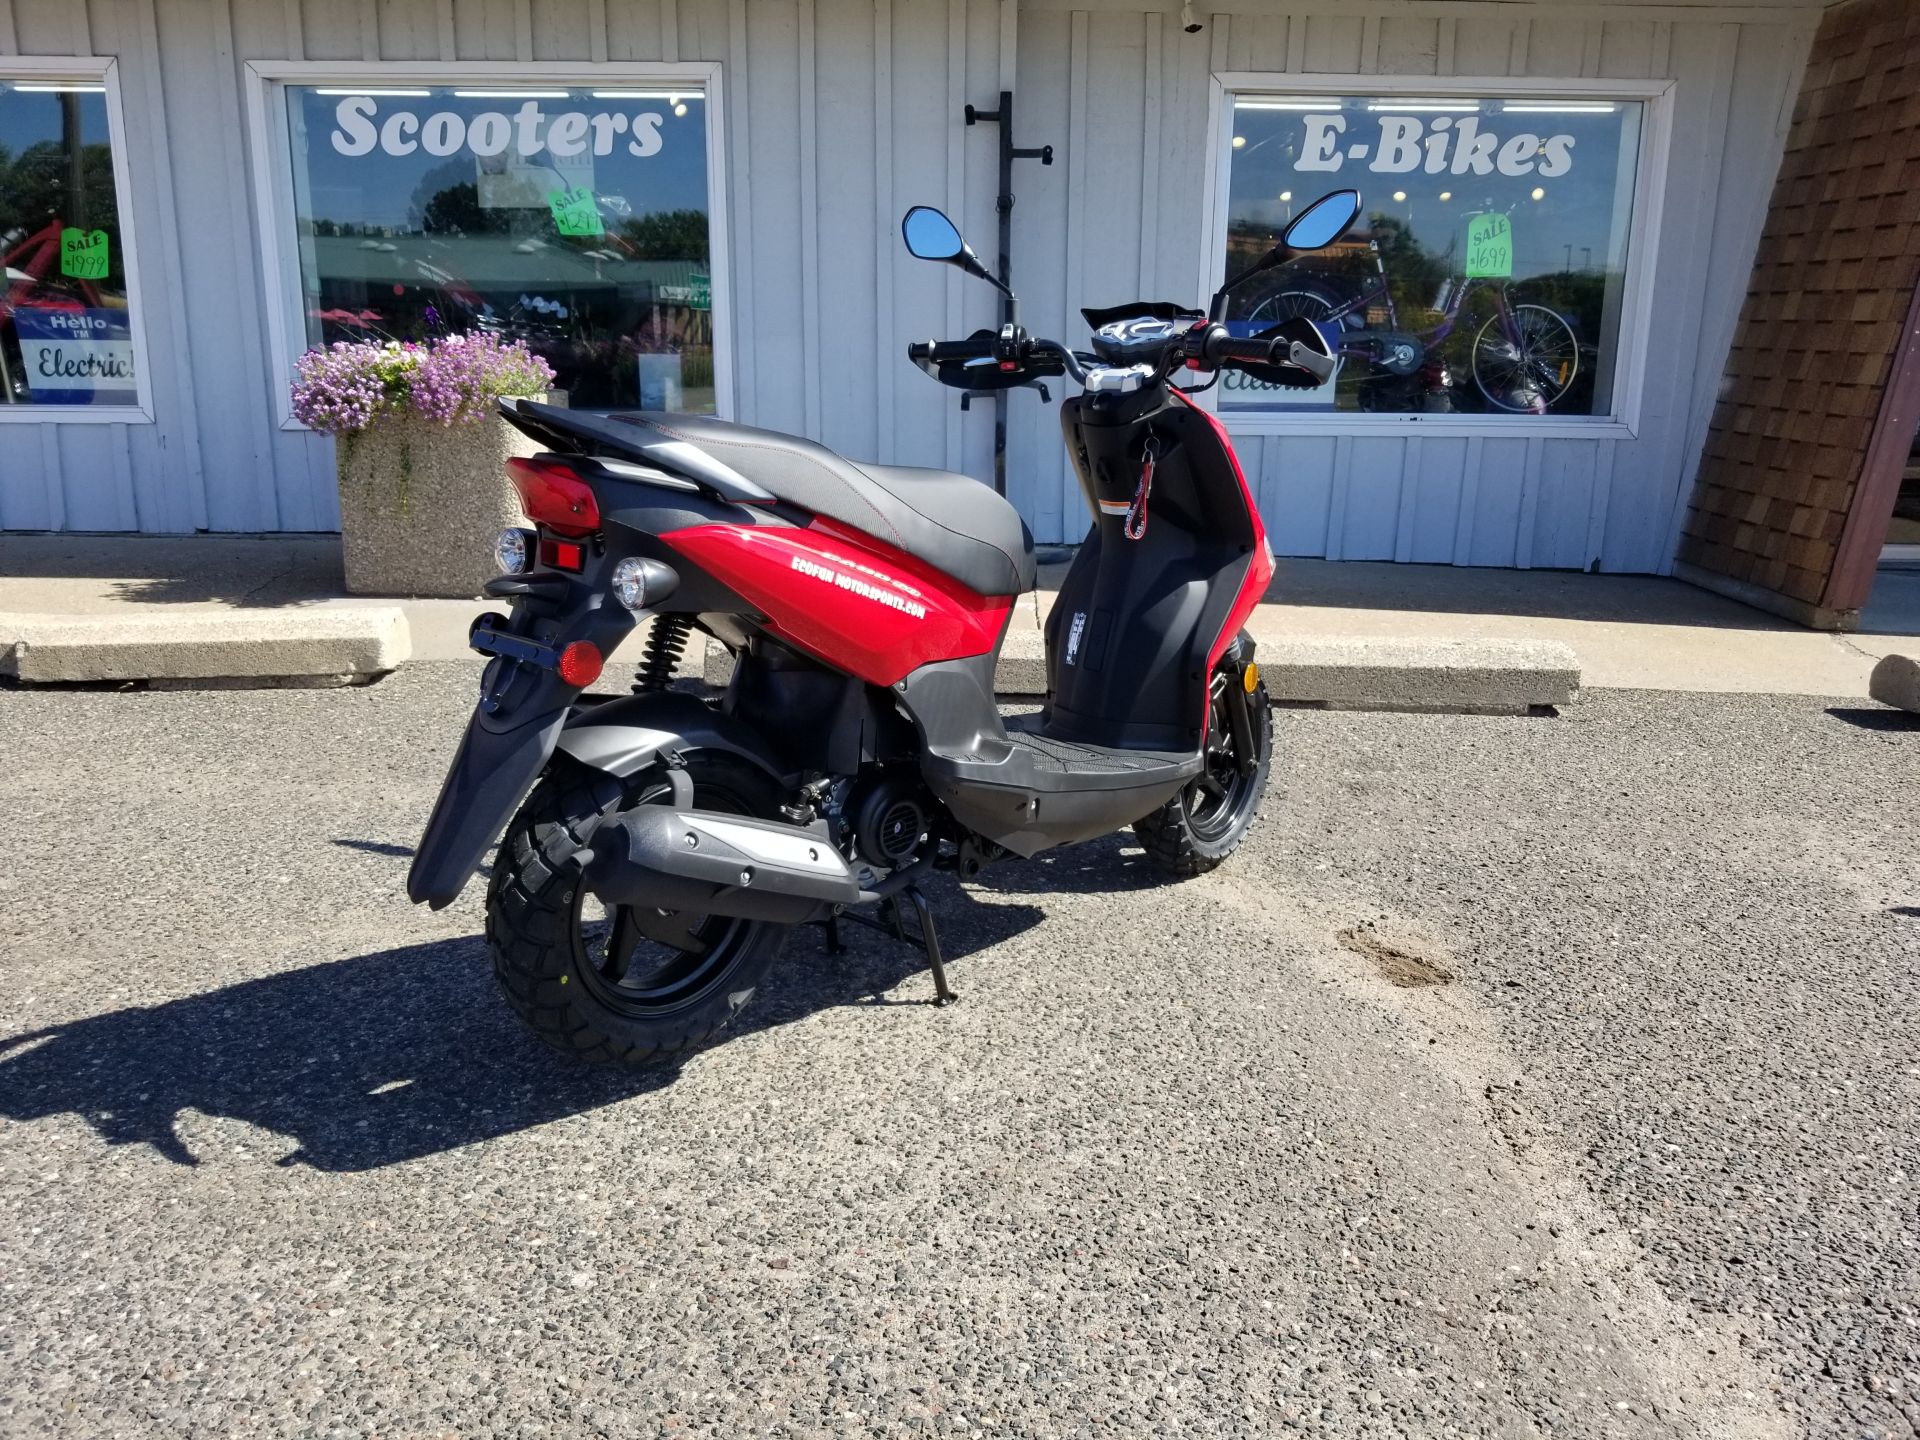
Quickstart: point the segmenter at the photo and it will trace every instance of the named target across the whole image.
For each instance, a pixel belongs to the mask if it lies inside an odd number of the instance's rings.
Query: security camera
[[[1204,28],[1193,8],[1190,0],[1183,0],[1181,11],[1181,22],[1184,32],[1190,34],[1198,33]]]

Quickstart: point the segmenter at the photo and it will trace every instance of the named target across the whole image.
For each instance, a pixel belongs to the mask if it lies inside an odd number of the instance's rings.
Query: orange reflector
[[[571,687],[584,689],[598,679],[603,669],[603,656],[592,643],[583,640],[570,643],[560,652],[556,666],[556,672],[561,680]]]
[[[1243,687],[1246,693],[1253,694],[1260,683],[1260,677],[1257,665],[1250,663],[1244,669],[1242,679]]]

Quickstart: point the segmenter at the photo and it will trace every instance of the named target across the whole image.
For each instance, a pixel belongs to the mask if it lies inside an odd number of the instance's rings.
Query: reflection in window
[[[546,88],[289,86],[288,93],[301,282],[308,344],[361,339],[420,339],[447,332],[485,331],[524,341],[553,367],[573,406],[713,411],[715,399],[705,103],[700,90]]]
[[[0,67],[0,263],[4,263],[4,290],[0,292],[0,405],[135,405],[138,398],[104,83],[8,77]]]
[[[1344,360],[1336,377],[1317,391],[1288,391],[1233,374],[1223,380],[1222,409],[1510,415],[1610,415],[1642,107],[1641,102],[1243,96],[1233,104],[1225,274],[1231,279],[1267,251],[1293,215],[1329,189],[1359,188],[1365,205],[1361,220],[1332,246],[1297,259],[1233,293],[1227,320],[1235,333],[1254,334],[1281,320],[1304,315],[1326,329]]]

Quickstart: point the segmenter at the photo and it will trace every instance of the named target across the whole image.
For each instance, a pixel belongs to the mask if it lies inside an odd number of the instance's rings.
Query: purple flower
[[[441,336],[424,343],[339,342],[310,350],[300,358],[292,388],[293,416],[310,428],[337,435],[362,431],[381,413],[415,413],[443,424],[484,419],[499,396],[541,394],[550,386],[555,373],[520,342],[505,344],[491,334]]]
[[[446,424],[479,421],[492,413],[495,398],[543,394],[555,379],[555,371],[518,340],[503,344],[495,334],[477,333],[449,336],[432,343],[411,384],[412,407],[420,416]]]

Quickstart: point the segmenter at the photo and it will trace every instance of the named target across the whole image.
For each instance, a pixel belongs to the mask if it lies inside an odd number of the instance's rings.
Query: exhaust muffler
[[[647,906],[703,914],[794,923],[820,918],[834,906],[858,903],[862,887],[837,850],[818,834],[794,825],[768,822],[717,812],[645,805],[608,818],[594,832],[582,857],[585,886],[606,904]]]

